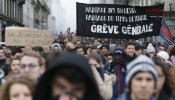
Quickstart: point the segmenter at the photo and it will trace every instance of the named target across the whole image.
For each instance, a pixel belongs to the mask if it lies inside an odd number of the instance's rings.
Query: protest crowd
[[[114,39],[88,37],[81,37],[61,34],[56,38],[51,47],[33,46],[8,46],[4,44],[1,44],[0,49],[0,100],[175,100],[175,80],[174,76],[175,72],[175,45],[167,45],[159,43],[149,42],[143,42],[136,40]]]
[[[106,4],[85,4],[76,2],[77,17],[77,29],[75,33],[70,33],[70,26],[64,35],[62,32],[52,39],[52,33],[48,30],[31,29],[26,27],[8,26],[4,28],[0,45],[0,100],[175,100],[175,40],[172,35],[163,19],[164,8],[164,4],[159,4],[151,6],[133,6]],[[166,42],[162,42],[155,39],[153,40],[156,42],[144,40],[144,38],[153,37],[159,36]]]

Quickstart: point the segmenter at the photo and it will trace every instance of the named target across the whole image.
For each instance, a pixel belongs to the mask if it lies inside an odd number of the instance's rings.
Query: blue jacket
[[[125,86],[125,70],[122,66],[118,65],[111,67],[109,63],[107,63],[104,67],[104,72],[108,74],[115,74],[117,76],[117,80],[115,84],[113,86],[113,98],[112,96],[111,100],[116,100],[118,98],[119,94],[122,94],[124,90]]]

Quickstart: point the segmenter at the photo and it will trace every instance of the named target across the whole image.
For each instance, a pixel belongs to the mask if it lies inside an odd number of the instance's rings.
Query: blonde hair
[[[101,59],[100,56],[96,53],[90,53],[88,56],[89,59],[93,59],[97,61],[99,64],[103,64]]]

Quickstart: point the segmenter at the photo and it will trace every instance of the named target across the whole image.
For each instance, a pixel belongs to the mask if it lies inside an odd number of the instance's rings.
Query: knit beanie
[[[161,51],[156,55],[162,58],[166,61],[168,61],[169,57],[168,53],[164,51]]]
[[[154,63],[151,59],[144,55],[142,55],[138,57],[130,63],[128,64],[127,69],[127,74],[125,80],[125,82],[126,86],[130,86],[131,81],[134,75],[135,75],[139,72],[146,72],[150,73],[154,78],[156,83],[158,76],[158,74],[155,68],[155,64]]]
[[[147,53],[152,53],[150,52],[155,53],[155,49],[151,43],[149,43],[147,47]]]

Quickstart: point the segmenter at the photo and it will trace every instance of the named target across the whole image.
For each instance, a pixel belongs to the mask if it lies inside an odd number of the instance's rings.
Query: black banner
[[[164,4],[162,4],[151,6],[146,6],[142,7],[138,6],[118,5],[114,4],[89,4],[77,3],[77,36],[94,37],[108,38],[123,39],[136,39],[143,38],[151,36],[158,36],[160,32],[161,23],[164,9]]]

